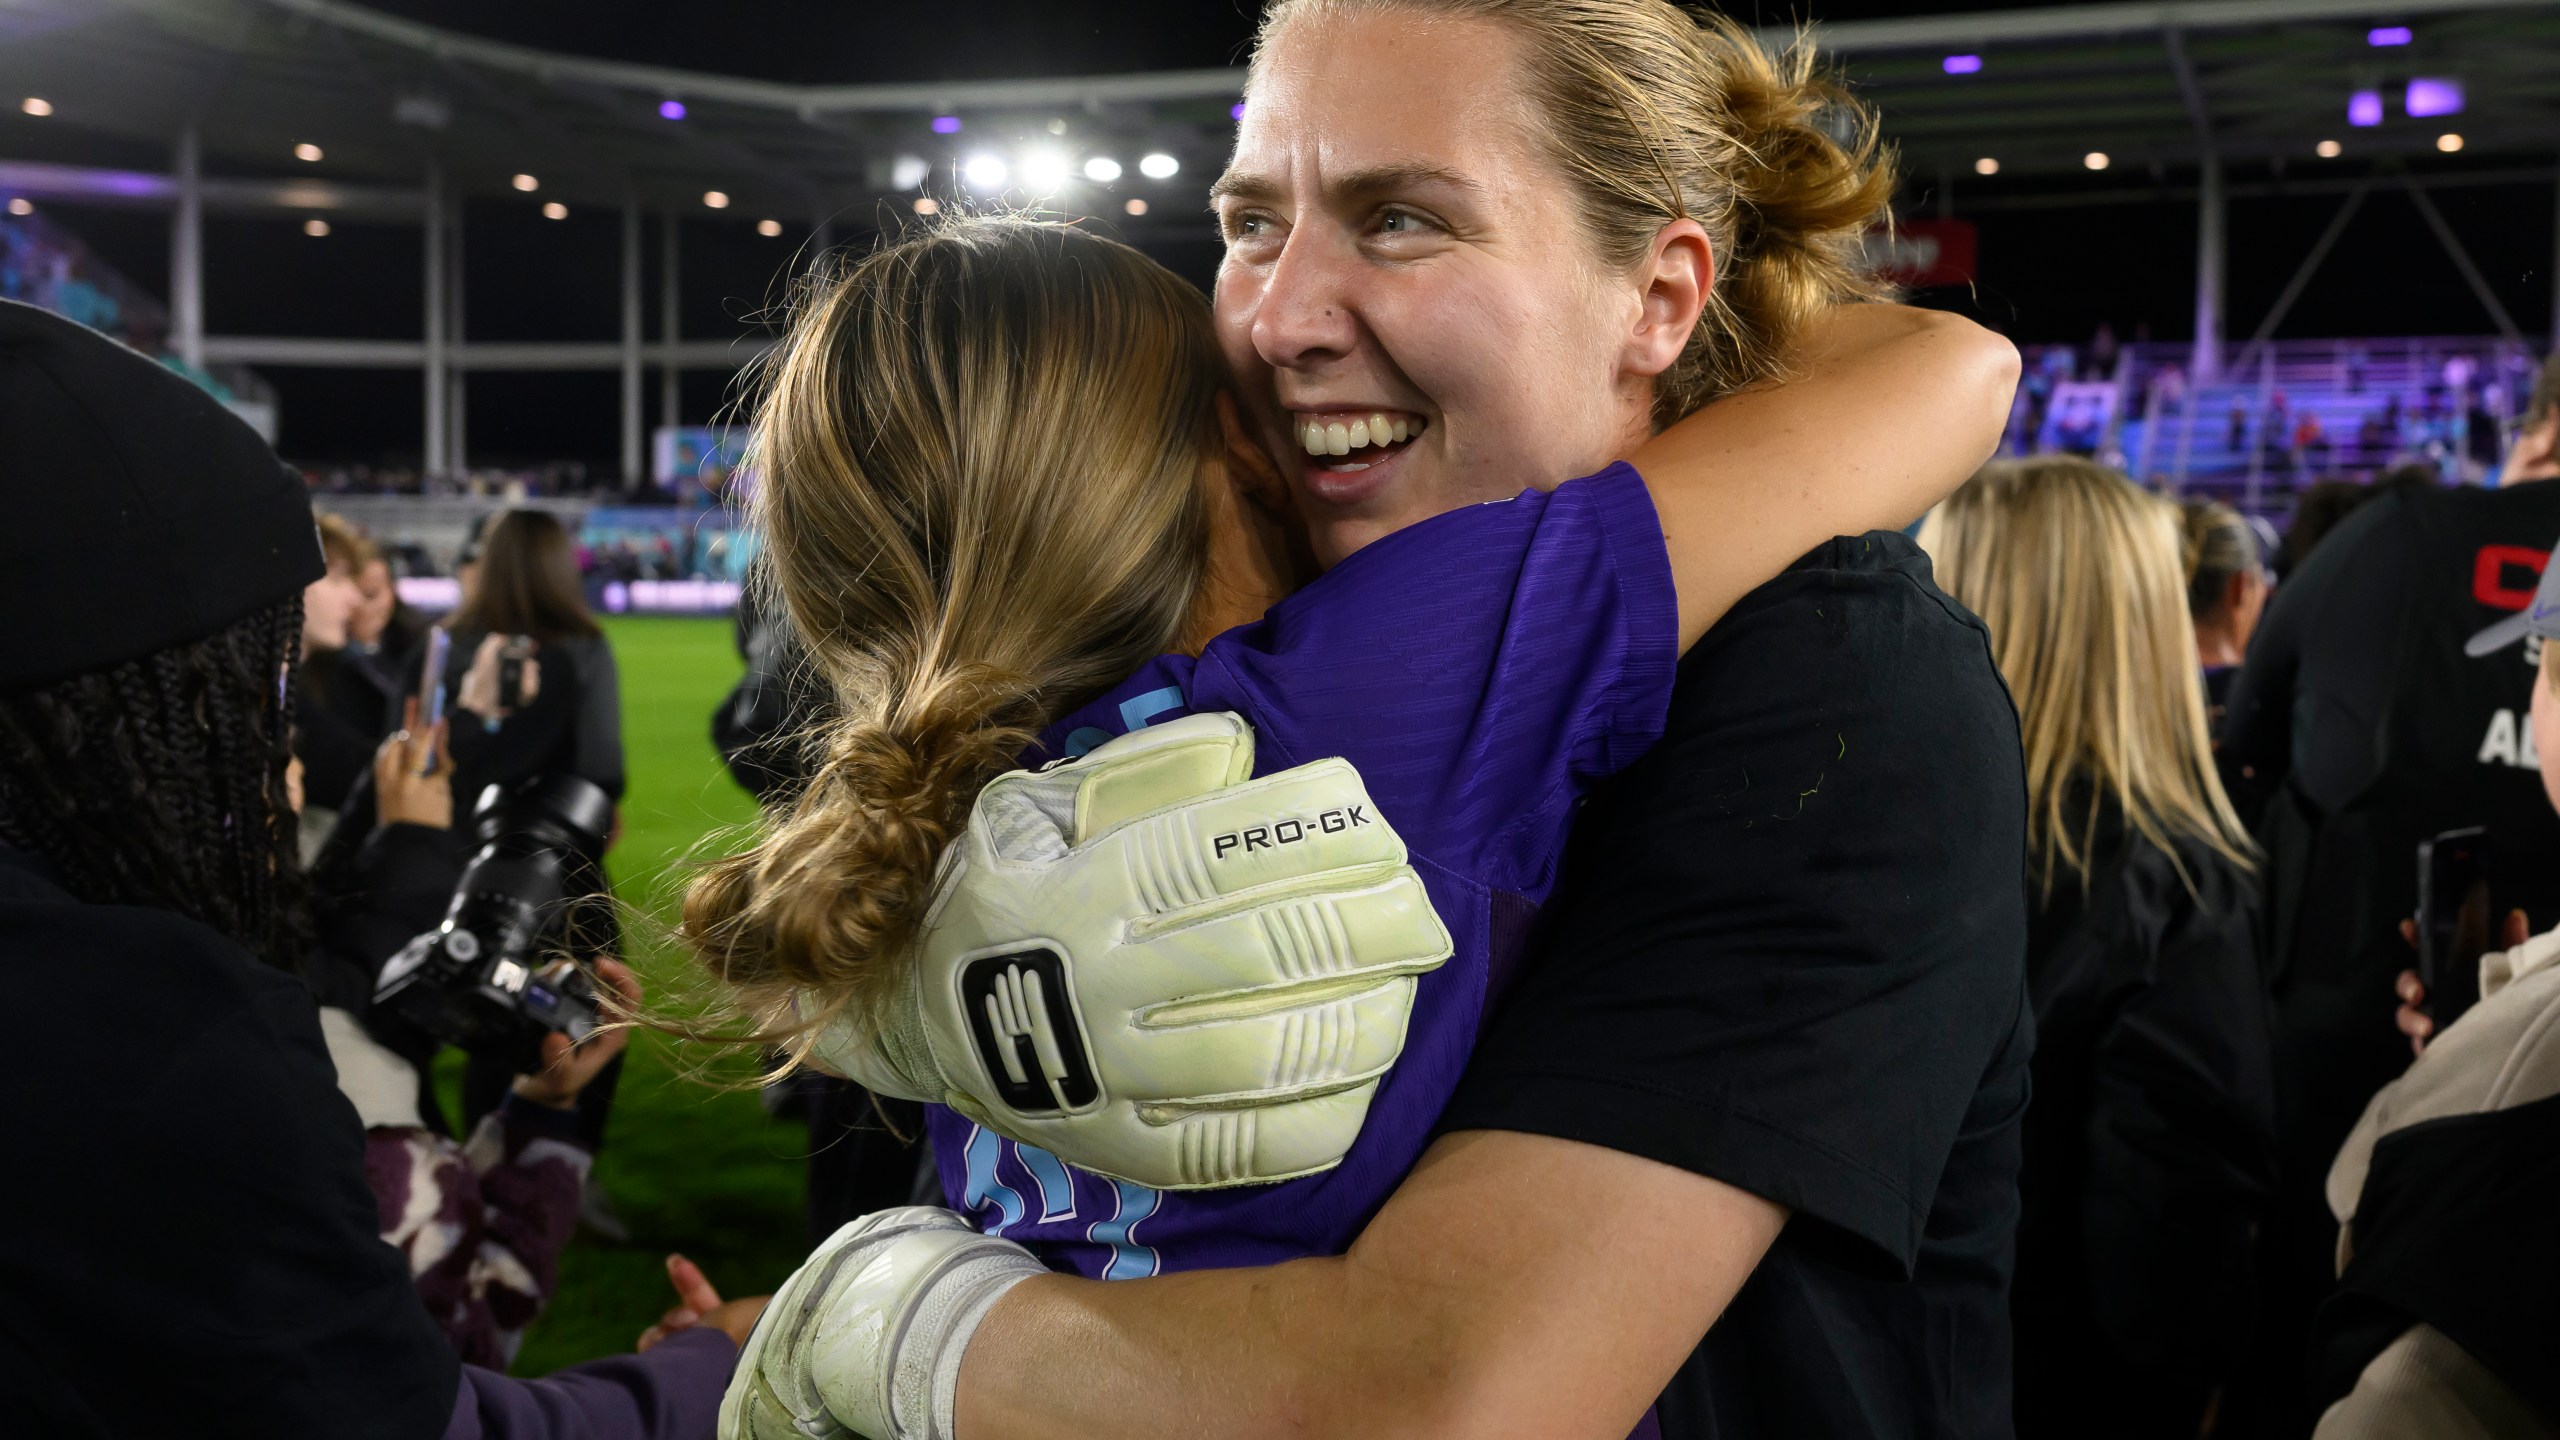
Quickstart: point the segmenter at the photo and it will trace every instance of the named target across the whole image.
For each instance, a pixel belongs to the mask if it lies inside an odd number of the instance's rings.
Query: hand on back
[[[1332,1167],[1353,1144],[1381,1077],[1401,1053],[1417,975],[1442,965],[1452,945],[1397,837],[1346,762],[1324,761],[1254,780],[1252,732],[1233,715],[1196,715],[1118,738],[1072,764],[1003,776],[985,789],[952,856],[886,1033],[847,1019],[820,1036],[813,1060],[880,1093],[943,1102],[990,1129],[1096,1172],[1165,1190],[1268,1182]],[[1354,1038],[1337,1050],[1298,1044],[1310,1025]]]

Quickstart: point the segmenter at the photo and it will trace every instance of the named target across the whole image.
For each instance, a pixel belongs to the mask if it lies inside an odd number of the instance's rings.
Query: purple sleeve
[[[1203,654],[1189,702],[1193,710],[1238,709],[1253,721],[1262,745],[1262,773],[1334,755],[1350,759],[1413,849],[1500,885],[1535,888],[1552,858],[1556,837],[1546,834],[1586,788],[1628,764],[1660,735],[1678,655],[1676,597],[1658,517],[1640,475],[1621,463],[1550,491],[1444,513],[1374,542],[1275,609],[1263,623],[1219,637]]]
[[[672,1336],[645,1354],[615,1356],[570,1368],[538,1380],[520,1380],[466,1365],[445,1440],[685,1440],[713,1435],[720,1403],[738,1354],[736,1344],[715,1328],[697,1327]]]

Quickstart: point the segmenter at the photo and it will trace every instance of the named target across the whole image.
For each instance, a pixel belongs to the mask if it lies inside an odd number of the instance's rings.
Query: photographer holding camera
[[[0,609],[15,626],[0,653],[0,957],[20,1023],[0,1053],[0,1145],[13,1177],[0,1191],[0,1433],[47,1435],[654,1437],[706,1433],[758,1301],[725,1304],[639,1357],[616,1357],[526,1383],[460,1362],[426,1310],[365,1186],[364,1131],[336,1079],[312,996],[297,977],[311,948],[309,910],[285,785],[302,588],[324,572],[303,487],[241,421],[179,376],[91,331],[22,304],[0,301],[0,474],[23,521],[0,537]]]
[[[503,1368],[554,1290],[559,1255],[574,1228],[593,1154],[577,1139],[576,1097],[624,1047],[628,1032],[610,1028],[573,1043],[572,1032],[593,1024],[591,1005],[571,1028],[494,1033],[499,1027],[444,1024],[454,979],[473,984],[478,975],[445,978],[444,993],[415,1020],[414,978],[379,1011],[373,1005],[377,977],[393,954],[424,950],[433,940],[468,872],[450,841],[454,809],[444,725],[421,729],[414,698],[398,731],[382,743],[370,767],[375,823],[319,905],[321,1027],[342,1090],[366,1126],[365,1168],[386,1240],[402,1251],[428,1310],[466,1362]],[[423,1067],[447,1040],[523,1055],[528,1038],[533,1047],[503,1104],[477,1122],[465,1144],[452,1139]],[[637,979],[618,961],[599,959],[595,970],[632,1006],[641,998]]]
[[[444,679],[454,703],[451,727],[455,795],[476,798],[488,788],[572,775],[601,791],[609,809],[599,828],[609,836],[614,826],[609,807],[620,800],[625,784],[617,669],[610,645],[586,607],[573,545],[558,519],[545,510],[518,509],[501,512],[483,529],[477,544],[474,582],[447,623],[453,637]],[[601,845],[569,880],[577,893],[568,929],[568,947],[582,959],[618,953],[620,934],[603,875]],[[515,1072],[477,1055],[465,1072],[463,1124],[474,1125],[504,1100]],[[577,1101],[578,1140],[590,1153],[601,1149],[620,1065],[608,1065]],[[590,1182],[582,1201],[582,1219],[609,1239],[627,1239],[627,1232]]]

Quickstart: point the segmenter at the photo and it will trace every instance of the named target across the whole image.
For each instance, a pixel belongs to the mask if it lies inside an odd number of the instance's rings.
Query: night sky
[[[1253,7],[1233,1],[944,0],[908,8],[827,0],[613,0],[611,26],[597,24],[601,0],[373,0],[376,8],[509,41],[614,58],[799,82],[861,82],[1189,68],[1240,62]],[[1979,287],[1920,298],[1969,312],[2022,341],[2083,340],[2103,321],[2125,338],[2185,339],[2191,332],[2195,205],[2172,195],[2145,204],[1972,211],[1963,202],[2055,193],[2056,183],[1965,180],[1956,212],[1982,229]],[[420,237],[413,227],[341,221],[326,240],[302,236],[298,217],[208,219],[206,321],[211,333],[407,337],[419,334]],[[518,206],[488,201],[466,212],[467,334],[472,339],[612,340],[618,328],[618,216],[591,208],[551,223]],[[2378,190],[2282,328],[2284,336],[2489,333],[2493,327],[2404,195]],[[619,451],[615,374],[478,374],[469,383],[470,454],[475,465],[576,457],[609,472]],[[300,461],[414,461],[423,407],[414,373],[260,368],[281,395],[282,451]],[[2436,200],[2518,322],[2533,332],[2551,315],[2554,195],[2550,183],[2438,190]],[[724,334],[777,301],[780,274],[808,232],[795,224],[777,239],[755,235],[751,214],[684,221],[682,331],[694,337]],[[2234,199],[2227,326],[2246,335],[2340,203],[2321,195]],[[160,213],[48,204],[47,212],[147,290],[166,294],[169,221]],[[1204,224],[1193,237],[1149,244],[1161,260],[1206,285],[1218,255]],[[1840,20],[2022,5],[1833,1],[1819,13]],[[704,372],[686,378],[686,420],[708,421],[724,403],[725,378]],[[38,153],[26,117],[0,111],[0,157]],[[1727,8],[1758,23],[1786,20],[1804,7],[1742,0]],[[656,335],[655,217],[648,224],[647,333]],[[163,158],[102,146],[94,162],[166,168]],[[1935,213],[1922,177],[1904,193],[1906,214]],[[2105,188],[2121,191],[2149,180],[2119,174]],[[73,136],[45,135],[47,159]],[[657,423],[655,374],[644,391]]]

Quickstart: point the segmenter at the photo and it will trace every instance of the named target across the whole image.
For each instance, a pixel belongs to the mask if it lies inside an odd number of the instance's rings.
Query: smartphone
[[[498,675],[498,704],[503,711],[519,710],[526,702],[523,684],[526,664],[533,651],[533,642],[529,636],[510,636],[500,652]]]
[[[2478,967],[2481,956],[2491,947],[2493,913],[2487,879],[2488,842],[2485,827],[2472,827],[2440,833],[2418,846],[2418,897],[2416,925],[2420,978],[2426,989],[2425,1009],[2440,1032],[2478,1000]]]
[[[447,706],[447,667],[451,642],[450,631],[438,625],[429,630],[424,648],[420,681],[421,725],[430,731],[444,717]],[[431,748],[426,762],[428,768],[422,773],[433,774],[437,762]]]

